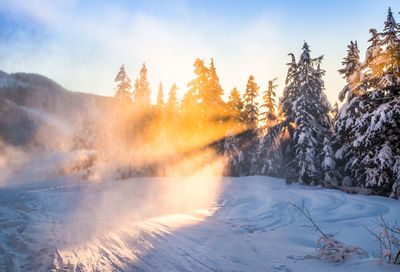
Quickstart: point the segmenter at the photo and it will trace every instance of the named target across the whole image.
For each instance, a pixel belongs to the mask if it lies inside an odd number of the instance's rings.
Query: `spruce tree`
[[[200,119],[200,116],[198,104],[198,97],[194,92],[193,90],[190,90],[185,93],[181,102],[180,108],[181,112],[185,114],[185,115],[192,114],[196,112],[196,118]]]
[[[363,70],[367,70],[364,73],[364,82],[371,86],[375,86],[377,82],[381,76],[382,68],[382,56],[381,52],[382,52],[380,35],[376,29],[370,29],[369,33],[370,32],[372,36],[368,41],[370,45],[367,49],[365,59],[363,66]]]
[[[273,83],[276,81],[276,77],[275,79],[269,81],[267,90],[264,93],[262,99],[262,104],[260,108],[265,110],[259,115],[261,116],[260,120],[265,126],[269,127],[273,126],[277,118],[276,111],[276,106],[275,97],[276,95],[275,90],[277,87],[277,85]]]
[[[398,57],[400,51],[399,34],[399,26],[395,21],[389,8],[383,32],[371,31],[374,37],[370,40],[371,44],[367,51],[364,65],[365,73],[362,81],[367,90],[364,94],[357,98],[360,109],[360,113],[352,128],[352,132],[349,142],[352,148],[352,152],[348,159],[344,172],[348,178],[350,185],[370,188],[376,193],[400,199],[399,167],[400,151],[398,143],[400,142],[400,87]]]
[[[248,128],[253,129],[257,127],[258,121],[258,112],[259,114],[258,104],[257,100],[259,87],[255,81],[254,80],[254,76],[250,75],[246,86],[246,90],[244,96],[244,104],[245,102],[244,111],[244,121]]]
[[[157,97],[157,105],[159,108],[163,108],[165,104],[164,101],[164,96],[162,83],[160,81]]]
[[[178,88],[174,82],[173,85],[172,85],[168,95],[168,100],[166,106],[167,108],[176,110],[178,106],[177,93]]]
[[[359,166],[353,165],[354,162],[355,150],[352,145],[352,142],[355,136],[355,132],[354,128],[360,117],[363,113],[362,101],[366,91],[367,87],[364,81],[364,74],[362,73],[363,65],[360,61],[359,52],[357,42],[351,41],[349,45],[348,44],[347,54],[342,63],[344,67],[338,71],[340,72],[347,83],[339,94],[339,100],[345,103],[337,113],[334,126],[335,132],[333,139],[333,144],[335,152],[335,157],[338,171],[345,177],[345,182],[343,185],[349,186],[353,185],[349,181],[350,170]]]
[[[400,26],[396,23],[391,10],[389,6],[387,17],[383,31],[380,35],[381,35],[381,45],[384,49],[382,53],[382,66],[384,66],[382,76],[378,82],[378,88],[385,89],[383,88],[388,88],[388,91],[393,91],[396,89],[391,86],[395,86],[400,84],[400,40],[399,36],[400,30]]]
[[[194,64],[195,69],[194,71],[197,77],[188,83],[187,85],[189,88],[188,92],[185,94],[182,101],[183,111],[190,112],[194,112],[194,109],[191,107],[196,107],[199,113],[199,119],[204,120],[207,118],[206,114],[207,108],[204,107],[205,103],[209,99],[207,96],[208,80],[208,76],[209,72],[207,67],[205,65],[203,60],[197,59]]]
[[[289,180],[298,180],[300,183],[313,185],[318,184],[322,184],[324,180],[324,171],[322,163],[325,158],[323,150],[325,139],[331,132],[331,121],[329,115],[331,107],[323,91],[324,87],[322,79],[324,72],[320,67],[322,57],[311,59],[310,52],[308,44],[304,42],[302,54],[297,64],[292,53],[292,62],[288,64],[289,66],[285,89],[281,101],[282,109],[288,123],[292,124],[289,130],[290,138],[287,170],[288,169]]]
[[[210,67],[208,71],[209,71],[209,79],[208,77],[209,83],[210,93],[211,97],[216,99],[217,100],[213,102],[222,103],[222,97],[224,93],[219,82],[219,77],[217,76],[216,69],[215,67],[213,58],[211,58]]]
[[[211,107],[209,109],[214,120],[222,120],[226,110],[225,104],[222,98],[224,93],[219,81],[219,76],[218,78],[213,58],[211,58],[210,67],[208,71],[208,86],[207,90],[208,94],[205,96],[209,99],[205,101],[207,107]]]
[[[139,78],[136,79],[135,84],[134,93],[133,91],[135,105],[140,106],[138,107],[144,108],[148,107],[150,104],[150,97],[151,91],[149,88],[149,83],[147,77],[147,69],[145,65],[145,63],[143,63],[142,68],[141,67]]]
[[[117,85],[115,88],[116,91],[114,97],[120,102],[126,103],[130,103],[132,102],[131,98],[131,94],[130,90],[132,89],[131,82],[130,78],[127,75],[125,71],[124,65],[122,65],[114,81],[115,83],[116,81]]]
[[[240,95],[236,87],[234,88],[233,88],[228,99],[227,105],[228,111],[228,115],[233,122],[239,126],[244,122],[244,118],[243,113],[244,104]]]
[[[185,101],[191,96],[196,98],[196,104],[199,112],[199,116],[202,121],[215,121],[220,120],[224,112],[224,102],[221,96],[223,95],[223,91],[220,85],[218,76],[217,75],[213,59],[211,59],[210,68],[206,67],[203,60],[197,59],[194,64],[195,69],[194,71],[197,77],[193,80],[188,83],[189,90],[186,97]]]

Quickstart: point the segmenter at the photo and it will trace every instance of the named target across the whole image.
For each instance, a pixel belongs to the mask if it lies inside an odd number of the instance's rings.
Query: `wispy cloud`
[[[194,77],[192,65],[197,57],[204,59],[214,58],[222,85],[227,93],[235,86],[243,90],[249,75],[253,74],[257,82],[265,88],[266,81],[278,76],[279,91],[283,89],[288,52],[299,54],[304,38],[310,43],[313,55],[325,54],[323,68],[327,70],[325,80],[329,99],[334,102],[344,82],[337,71],[341,66],[341,60],[345,54],[346,45],[350,39],[358,39],[361,48],[365,47],[370,26],[378,28],[383,24],[386,6],[382,5],[382,16],[370,13],[368,20],[359,13],[350,18],[347,10],[334,22],[322,19],[327,9],[341,9],[350,4],[340,1],[336,5],[319,3],[312,6],[316,17],[309,18],[311,11],[295,1],[280,3],[255,3],[245,4],[234,1],[228,4],[213,2],[201,4],[185,0],[124,1],[30,0],[1,0],[0,12],[7,15],[3,20],[12,20],[24,26],[7,32],[11,42],[0,44],[0,68],[10,72],[27,71],[45,74],[70,89],[81,91],[90,91],[105,95],[113,95],[113,78],[123,62],[132,80],[137,76],[142,62],[146,62],[149,69],[149,79],[155,95],[160,80],[167,89],[174,81],[182,91],[186,90],[186,83]],[[365,14],[371,9],[376,9],[377,4],[356,1],[350,5],[358,8]],[[7,28],[7,24],[2,24],[0,28]],[[395,4],[389,1],[395,11]],[[361,27],[365,27],[364,31],[360,32]]]
[[[149,76],[154,89],[161,80],[167,87],[176,81],[181,90],[186,90],[186,83],[193,78],[192,65],[196,57],[205,58],[214,57],[223,86],[229,91],[233,86],[244,87],[250,72],[263,81],[276,75],[272,64],[278,64],[279,42],[278,31],[275,26],[264,18],[250,20],[239,28],[231,29],[219,21],[199,23],[193,21],[185,2],[177,1],[176,5],[183,16],[176,19],[152,15],[139,10],[126,10],[116,4],[108,4],[97,8],[93,14],[89,10],[79,11],[76,2],[72,0],[62,1],[34,0],[25,5],[24,1],[7,1],[7,8],[19,13],[44,25],[52,31],[54,36],[50,41],[27,58],[25,66],[54,78],[71,89],[98,92],[107,95],[112,95],[113,76],[120,64],[124,63],[132,78],[136,76],[142,62],[147,62],[149,69]],[[18,63],[5,62],[13,70],[18,70]]]

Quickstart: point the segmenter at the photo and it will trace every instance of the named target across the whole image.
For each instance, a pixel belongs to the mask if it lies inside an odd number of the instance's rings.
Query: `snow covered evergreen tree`
[[[332,134],[330,134],[325,137],[323,144],[322,166],[323,176],[323,185],[328,187],[337,188],[339,185],[340,179],[341,177],[337,170],[336,165],[333,149],[331,144],[332,138]]]
[[[399,39],[400,26],[396,23],[391,10],[389,6],[387,17],[383,31],[380,35],[381,37],[381,43],[380,43],[383,48],[381,60],[381,64],[383,67],[382,75],[376,87],[384,89],[384,88],[388,88],[389,93],[394,91],[396,96],[397,92],[397,89],[391,87],[399,85],[400,81],[400,37]]]
[[[287,121],[291,124],[289,131],[290,139],[287,169],[289,170],[289,180],[296,180],[303,184],[308,184],[313,185],[323,183],[323,176],[324,170],[322,164],[325,158],[323,150],[325,138],[331,133],[331,121],[329,115],[331,107],[323,91],[324,87],[322,76],[325,72],[319,67],[323,56],[313,59],[310,56],[310,52],[308,44],[304,42],[302,54],[297,64],[292,53],[292,62],[288,64],[289,66],[285,89],[281,101],[282,109]]]
[[[288,139],[287,135],[289,124],[287,121],[283,121],[266,130],[266,134],[260,140],[256,154],[256,162],[254,165],[253,173],[256,174],[281,177],[286,177],[287,171],[285,167],[285,152],[287,148],[288,144]]]
[[[365,62],[361,69],[355,72],[356,74],[363,73],[360,77],[360,84],[355,86],[361,87],[361,92],[342,107],[341,112],[352,113],[344,107],[354,106],[351,110],[357,113],[351,120],[346,122],[348,133],[343,142],[343,147],[339,148],[335,155],[340,159],[344,159],[346,164],[342,170],[350,185],[370,188],[376,193],[400,199],[399,190],[399,168],[400,150],[398,144],[400,140],[400,101],[399,92],[400,88],[399,67],[400,54],[399,27],[395,21],[392,13],[389,9],[383,32],[379,33],[375,30],[371,30],[373,37],[369,40],[371,44],[367,50]],[[338,119],[336,123],[336,138],[345,131],[343,120]],[[350,76],[348,82],[355,77]]]
[[[370,44],[366,52],[365,60],[363,66],[364,82],[368,82],[370,85],[374,85],[376,81],[377,82],[381,75],[382,69],[382,56],[381,39],[379,34],[376,29],[370,29],[369,33],[370,32],[372,36],[368,41]]]
[[[245,102],[244,111],[244,120],[247,127],[251,129],[255,129],[257,127],[258,123],[258,116],[259,112],[257,99],[258,95],[259,86],[257,84],[254,80],[254,76],[250,75],[246,86],[246,90],[244,96],[244,104]]]
[[[115,88],[115,93],[114,97],[120,102],[126,103],[130,103],[132,102],[131,97],[132,95],[130,91],[132,89],[131,82],[130,78],[128,76],[125,71],[124,65],[122,65],[114,81],[115,83],[116,81],[117,85]]]
[[[269,81],[267,90],[264,93],[262,99],[262,104],[260,108],[265,110],[259,115],[261,116],[260,121],[267,127],[272,127],[274,124],[277,118],[276,111],[276,106],[275,97],[276,95],[275,90],[277,87],[277,85],[273,83],[278,79],[274,79]]]
[[[365,66],[371,70],[366,72],[369,76],[365,80],[370,88],[367,95],[364,100],[365,113],[363,114],[355,127],[355,139],[353,145],[358,153],[355,159],[359,166],[358,169],[352,169],[351,173],[352,178],[356,181],[359,186],[365,186],[371,188],[377,193],[389,195],[395,198],[400,198],[398,179],[399,174],[397,165],[400,158],[400,151],[398,145],[400,138],[400,126],[399,115],[400,99],[399,95],[400,85],[400,46],[399,33],[400,29],[393,16],[391,9],[389,8],[386,23],[385,21],[383,32],[379,33],[380,39],[379,45],[381,49],[374,59],[367,59]]]
[[[341,69],[340,68],[339,73],[343,74],[343,78],[345,78],[347,83],[343,89],[339,94],[339,100],[345,102],[338,113],[335,120],[335,133],[333,139],[334,150],[336,150],[335,157],[337,161],[337,167],[340,173],[342,173],[344,177],[348,176],[348,173],[353,166],[355,151],[352,145],[352,141],[355,135],[354,127],[358,119],[362,113],[362,105],[361,100],[366,91],[366,87],[363,81],[364,77],[362,70],[363,65],[360,61],[359,52],[357,42],[351,41],[348,47],[347,54],[342,63],[345,67]],[[346,182],[342,185],[350,186],[353,185]],[[348,181],[347,177],[344,181]]]
[[[391,196],[395,198],[400,198],[398,178],[399,177],[398,164],[400,157],[399,143],[400,139],[400,97],[398,96],[393,98],[385,99],[384,92],[378,89],[371,92],[368,97],[371,101],[370,109],[359,119],[355,128],[355,136],[353,146],[356,152],[353,165],[357,165],[357,168],[351,168],[350,175],[353,181],[355,181],[357,186],[372,188],[376,193],[383,195]],[[374,99],[379,101],[377,104]]]

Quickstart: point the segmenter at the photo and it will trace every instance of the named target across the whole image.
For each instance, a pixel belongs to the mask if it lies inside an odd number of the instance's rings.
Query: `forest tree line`
[[[118,137],[143,158],[150,154],[148,160],[142,160],[144,166],[156,159],[167,163],[172,158],[212,146],[226,161],[225,175],[268,175],[286,178],[288,183],[295,182],[308,185],[319,185],[356,192],[361,190],[400,199],[400,26],[396,21],[390,7],[382,31],[370,30],[369,46],[362,62],[357,41],[351,41],[347,48],[347,54],[342,61],[343,67],[338,71],[347,82],[338,98],[342,103],[341,107],[331,105],[324,92],[324,71],[321,67],[323,57],[312,58],[309,45],[305,42],[298,60],[291,52],[282,98],[277,99],[275,79],[271,79],[263,89],[257,84],[254,77],[250,75],[242,95],[236,87],[232,89],[226,102],[222,98],[224,94],[212,57],[208,65],[202,59],[197,59],[194,64],[195,78],[186,85],[188,89],[180,101],[177,97],[178,86],[174,84],[169,88],[166,101],[164,85],[159,84],[156,105],[151,104],[149,83],[147,77],[147,67],[143,64],[139,75],[132,84],[123,64],[115,79],[115,99],[126,117],[121,123]],[[152,168],[148,175],[161,173]]]

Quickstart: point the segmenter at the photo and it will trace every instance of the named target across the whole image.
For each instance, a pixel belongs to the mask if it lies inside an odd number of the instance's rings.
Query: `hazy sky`
[[[273,1],[206,1],[162,0],[140,1],[116,0],[112,1],[98,0],[0,0],[0,69],[10,73],[19,71],[40,73],[53,79],[70,90],[96,93],[109,96],[113,95],[114,78],[121,64],[125,64],[127,72],[133,81],[138,74],[142,63],[146,61],[150,83],[154,97],[161,80],[167,92],[174,81],[182,91],[186,91],[186,84],[194,77],[192,64],[197,57],[207,60],[213,56],[222,85],[227,94],[235,85],[242,93],[250,73],[254,75],[257,83],[264,89],[271,78],[278,77],[278,95],[282,93],[286,71],[286,64],[289,60],[288,53],[292,52],[299,56],[304,40],[309,43],[313,57],[324,55],[323,67],[327,72],[324,78],[328,97],[332,103],[337,100],[337,95],[345,83],[337,71],[341,66],[341,62],[346,53],[346,47],[350,40],[358,40],[362,57],[365,52],[370,28],[382,29],[387,13],[387,8],[391,6],[396,18],[400,22],[400,1],[370,0],[322,1],[291,0]]]

